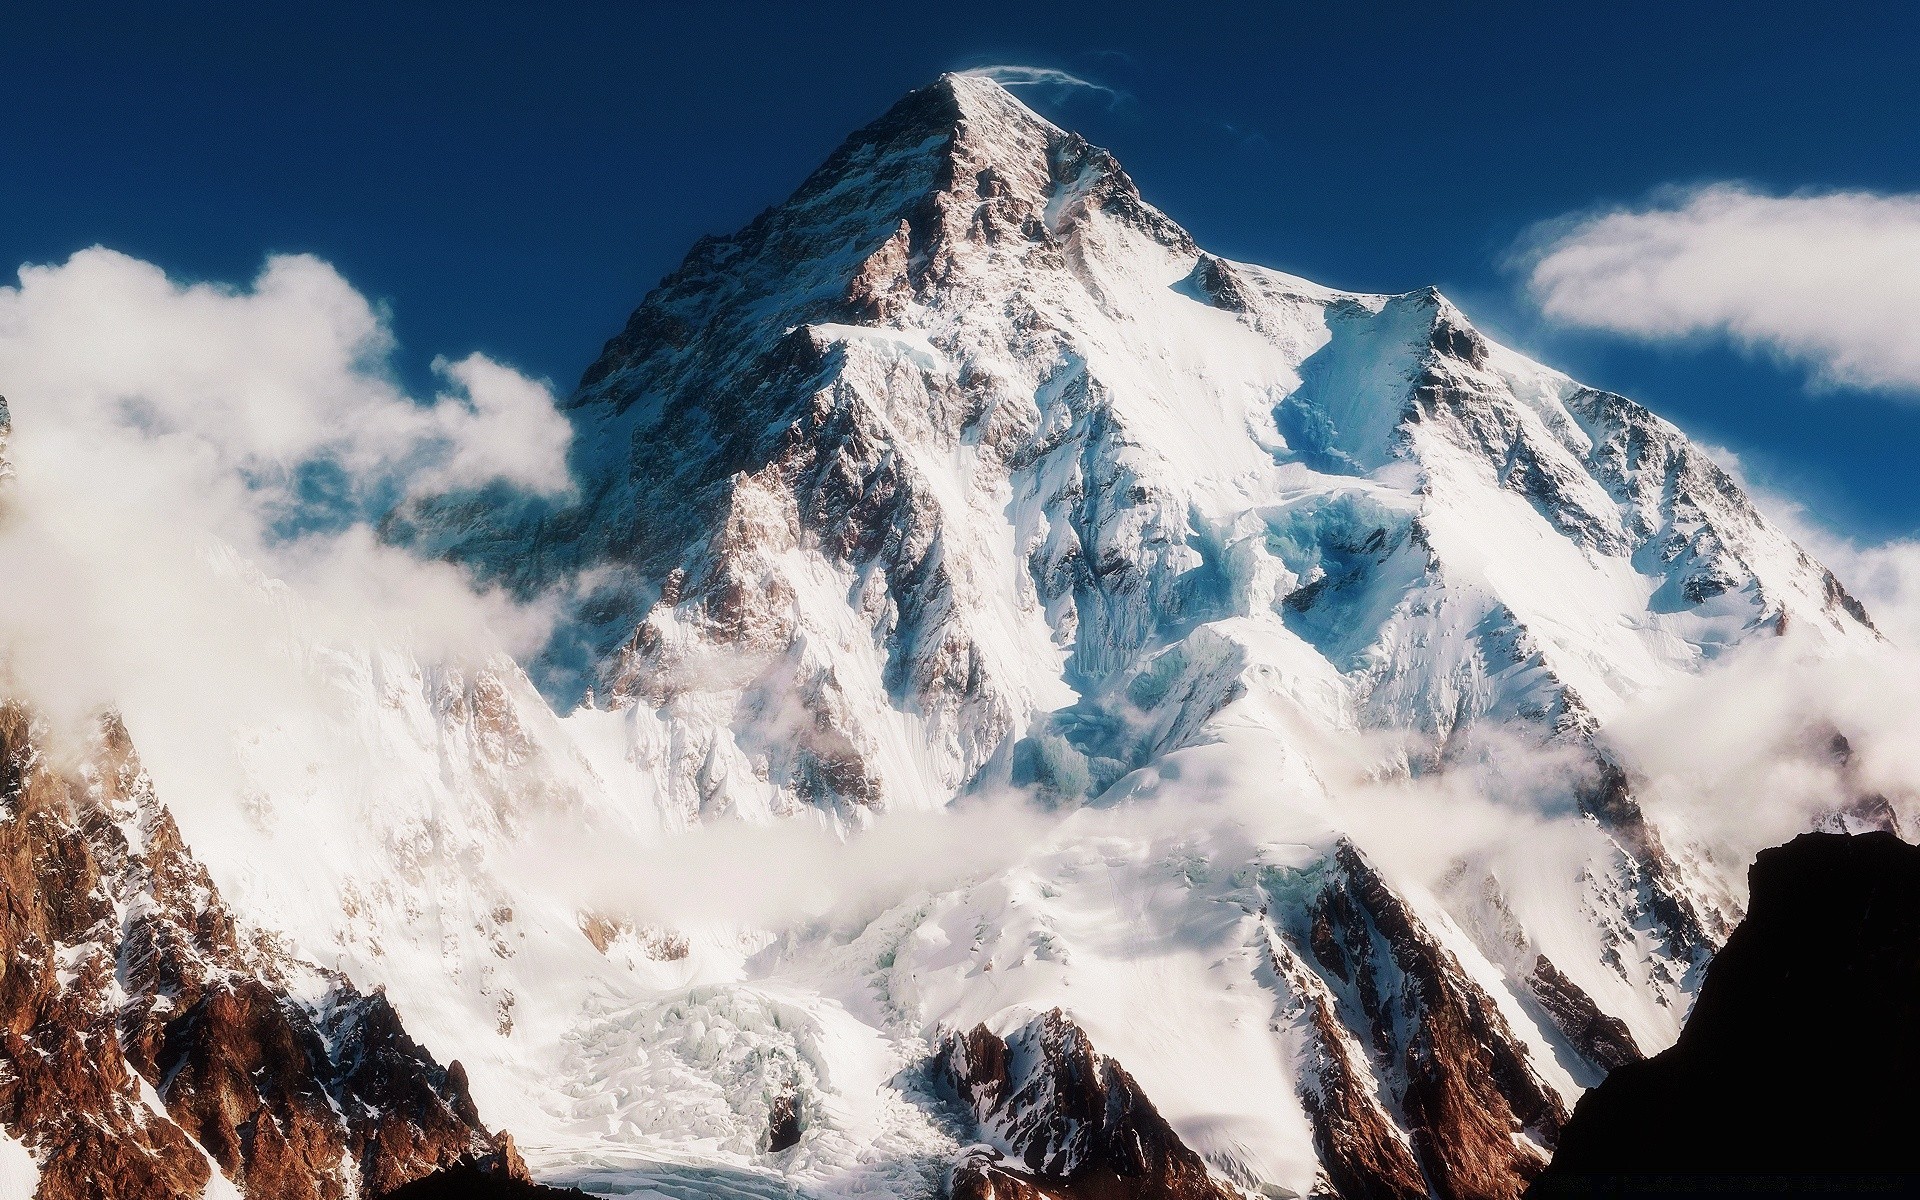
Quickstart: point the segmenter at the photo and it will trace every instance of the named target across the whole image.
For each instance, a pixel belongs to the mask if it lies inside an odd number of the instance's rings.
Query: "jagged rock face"
[[[1286,941],[1274,936],[1266,944],[1276,979],[1297,998],[1298,1012],[1304,1019],[1300,1100],[1312,1123],[1315,1148],[1329,1184],[1337,1194],[1350,1200],[1412,1200],[1429,1195],[1425,1177],[1408,1136],[1382,1099],[1383,1091],[1372,1065],[1374,1057],[1342,1020],[1337,998],[1327,984]]]
[[[1888,832],[1898,837],[1905,837],[1899,810],[1890,797],[1863,784],[1850,740],[1837,731],[1828,733],[1827,754],[1835,768],[1841,794],[1850,798],[1815,822],[1815,828],[1821,832],[1840,833]]]
[[[1351,843],[1341,842],[1324,875],[1298,936],[1322,980],[1348,1011],[1347,1025],[1372,1032],[1366,1048],[1404,1121],[1406,1135],[1435,1193],[1445,1198],[1517,1196],[1542,1166],[1566,1116],[1561,1098],[1536,1074],[1526,1049],[1496,1004]],[[1358,1134],[1368,1143],[1363,1160],[1380,1159],[1381,1132],[1350,1112],[1341,1114],[1351,1131],[1336,1135],[1324,1117],[1318,1135],[1329,1146]],[[1394,1195],[1407,1179],[1389,1155],[1390,1169],[1363,1185]],[[1351,1106],[1354,1087],[1338,1077],[1351,1068],[1335,1062],[1331,1078],[1339,1101],[1322,1100],[1323,1107]],[[1346,1167],[1345,1173],[1363,1178],[1373,1170],[1363,1163]]]
[[[956,1163],[951,1187],[955,1197],[1052,1197],[1058,1200],[1230,1200],[1233,1193],[1212,1180],[1203,1160],[1183,1143],[1120,1063],[1096,1051],[1087,1036],[1058,1008],[1036,1017],[1003,1039],[982,1025],[949,1040],[939,1057],[938,1070],[979,1120],[982,1131],[1016,1166],[975,1150]]]
[[[362,994],[343,978],[291,958],[269,941],[245,938],[154,793],[119,722],[110,720],[77,764],[59,767],[26,709],[0,706],[0,887],[5,890],[4,960],[0,983],[0,1124],[34,1153],[42,1169],[38,1197],[199,1197],[216,1169],[253,1198],[347,1198],[378,1195],[428,1170],[492,1148],[457,1067],[444,1071],[409,1038],[383,996]]]
[[[1528,989],[1545,1009],[1549,1018],[1587,1062],[1602,1074],[1645,1058],[1632,1034],[1623,1021],[1602,1011],[1590,996],[1542,955],[1536,961],[1534,971],[1527,978]]]
[[[1826,1173],[1842,1191],[1873,1175],[1899,1175],[1911,1187],[1910,1132],[1920,1113],[1912,1088],[1920,1058],[1920,850],[1883,831],[1856,835],[1811,832],[1760,854],[1750,873],[1751,907],[1714,961],[1678,1042],[1650,1059],[1622,1066],[1579,1101],[1549,1172],[1536,1183],[1534,1195],[1638,1190],[1649,1176],[1678,1172],[1777,1179],[1780,1173]]]

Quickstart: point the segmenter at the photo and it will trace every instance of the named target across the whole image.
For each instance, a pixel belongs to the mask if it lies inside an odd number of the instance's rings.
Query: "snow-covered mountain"
[[[238,726],[216,789],[175,802],[182,835],[238,918],[390,1001],[428,1053],[462,1062],[481,1115],[516,1132],[538,1174],[612,1194],[1079,1196],[1515,1196],[1539,1169],[1575,1097],[1612,1067],[1672,1042],[1706,961],[1738,913],[1727,866],[1683,826],[1647,815],[1608,727],[1739,646],[1790,639],[1813,655],[1877,644],[1867,613],[1673,425],[1492,343],[1440,294],[1353,295],[1210,255],[1144,199],[1111,155],[1052,125],[983,77],[946,75],[853,136],[787,200],[732,237],[705,239],[635,312],[569,401],[576,496],[556,503],[493,490],[412,501],[387,521],[388,538],[565,609],[561,630],[539,661],[441,662],[320,632],[295,596],[216,554],[208,566],[274,614],[312,711]]]
[[[609,345],[573,402],[584,504],[510,525],[465,499],[405,516],[401,532],[533,587],[587,568],[618,568],[582,635],[602,656],[617,651],[610,700],[629,703],[674,815],[942,805],[958,790],[1037,768],[1084,795],[1181,742],[1234,692],[1257,690],[1315,722],[1407,728],[1443,744],[1485,717],[1525,716],[1561,731],[1591,730],[1625,704],[1756,632],[1800,624],[1841,639],[1867,630],[1866,614],[1679,432],[1626,399],[1591,390],[1487,341],[1440,295],[1353,296],[1210,255],[1142,199],[1112,156],[1046,123],[990,81],[951,75],[854,136],[791,199],[731,238],[704,240]],[[777,731],[753,714],[793,699],[807,720]]]
[[[906,1057],[978,1023],[1005,1035],[1050,1010],[1117,1059],[1226,1183],[1253,1188],[1454,1196],[1511,1194],[1536,1167],[1574,1095],[1616,1063],[1668,1042],[1734,902],[1688,845],[1667,848],[1604,742],[1609,721],[1742,643],[1792,634],[1817,652],[1875,640],[1867,613],[1677,429],[1627,399],[1591,389],[1488,340],[1438,292],[1356,296],[1208,254],[1146,201],[1111,155],[1046,122],[989,80],[956,74],[912,94],[845,144],[787,200],[732,237],[704,239],[609,344],[571,403],[581,501],[561,509],[455,496],[397,514],[390,533],[529,591],[589,579],[563,650],[597,664],[600,707],[571,720],[623,731],[602,771],[613,792],[646,794],[665,827],[814,816],[842,829],[1021,789],[1057,814],[1008,867],[904,903],[847,937],[795,937],[751,957],[706,1005],[800,979]],[[1554,825],[1549,847],[1492,838],[1427,873],[1406,870],[1408,829],[1380,796],[1447,781]],[[594,1059],[642,1113],[672,1095],[657,1074]],[[832,1112],[831,1061],[804,1082],[802,1112]],[[615,1127],[665,1153],[679,1135],[637,1115]],[[846,1164],[801,1152],[801,1176],[826,1179]],[[736,1138],[742,1167],[793,1166]],[[611,1021],[663,1021],[645,1004]]]

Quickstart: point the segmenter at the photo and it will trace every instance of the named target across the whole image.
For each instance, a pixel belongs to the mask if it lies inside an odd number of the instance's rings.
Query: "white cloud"
[[[1714,334],[1806,366],[1822,384],[1920,393],[1920,196],[1846,192],[1769,196],[1736,184],[1718,184],[1663,195],[1651,205],[1560,221],[1538,231],[1528,262],[1530,290],[1550,318],[1630,336],[1657,339]]]
[[[368,490],[403,479],[422,485],[483,483],[494,479],[545,492],[565,489],[568,428],[546,388],[478,355],[435,366],[453,389],[423,405],[404,394],[391,375],[392,336],[380,312],[325,263],[310,256],[273,256],[249,290],[170,281],[159,268],[104,248],[75,253],[64,265],[22,267],[18,288],[0,288],[0,375],[30,429],[59,427],[190,448],[213,469],[262,492],[286,487],[301,466],[329,462]]]
[[[416,490],[500,481],[541,493],[566,490],[568,426],[545,387],[479,355],[437,364],[442,393],[419,402],[396,383],[386,316],[325,263],[309,256],[272,257],[248,289],[176,282],[149,263],[96,247],[57,265],[22,267],[18,287],[0,287],[0,372],[14,423],[6,452],[15,469],[0,495],[0,557],[9,576],[0,593],[0,654],[7,694],[29,698],[61,725],[86,720],[103,705],[120,706],[139,739],[143,725],[189,746],[246,717],[309,706],[307,675],[286,661],[292,622],[346,645],[395,644],[427,658],[537,649],[550,627],[546,610],[475,592],[455,567],[421,561],[375,538],[370,523],[388,502]]]
[[[1005,87],[1039,86],[1087,90],[1104,94],[1112,100],[1119,100],[1120,93],[1112,88],[1059,69],[1015,64],[993,64],[975,67],[959,73],[965,75],[987,78]]]

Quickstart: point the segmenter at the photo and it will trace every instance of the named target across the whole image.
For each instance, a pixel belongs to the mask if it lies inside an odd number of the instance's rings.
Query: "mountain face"
[[[118,766],[62,775],[24,748],[17,795],[63,796],[57,822],[18,801],[0,832],[74,848],[13,853],[13,894],[39,896],[0,986],[8,1036],[69,1037],[73,1075],[0,1078],[0,1173],[26,1163],[47,1182],[107,1161],[98,1128],[155,1195],[226,1179],[249,1196],[371,1194],[469,1155],[512,1157],[478,1118],[511,1126],[541,1179],[605,1194],[1034,1197],[1517,1197],[1544,1167],[1582,1090],[1669,1044],[1739,910],[1738,887],[1684,822],[1646,807],[1608,725],[1739,646],[1788,639],[1814,654],[1876,644],[1868,614],[1671,424],[1488,341],[1440,294],[1354,295],[1211,255],[1146,201],[1110,154],[1043,120],[986,79],[947,75],[854,135],[789,198],[731,237],[704,239],[633,315],[569,400],[576,497],[548,503],[494,491],[409,501],[384,535],[566,611],[541,660],[436,661],[324,630],[285,589],[225,559],[209,567],[274,613],[313,719],[238,723],[214,788],[169,803]],[[746,829],[739,856],[663,899],[648,874],[696,836]],[[844,902],[785,914],[743,901],[790,876]],[[100,1121],[68,1129],[46,1101],[84,1076]],[[163,913],[171,964],[145,983],[145,913]],[[900,854],[881,871],[855,853],[867,838]],[[132,753],[118,732],[95,755],[109,765]],[[1862,796],[1851,821],[1895,804]]]
[[[1917,1113],[1911,1083],[1920,1065],[1920,999],[1920,850],[1884,830],[1860,834],[1810,833],[1760,854],[1751,871],[1751,908],[1714,961],[1678,1043],[1646,1061],[1623,1067],[1579,1101],[1551,1170],[1536,1183],[1534,1195],[1657,1190],[1660,1175],[1708,1172],[1733,1180],[1802,1175],[1802,1188],[1838,1194],[1884,1194],[1911,1189],[1914,1165],[1903,1140]]]
[[[937,805],[982,779],[1028,775],[1077,799],[1177,745],[1266,667],[1265,694],[1323,725],[1383,725],[1421,733],[1435,753],[1487,716],[1527,718],[1558,732],[1586,732],[1637,696],[1760,630],[1802,623],[1835,638],[1864,631],[1866,614],[1676,430],[1627,400],[1588,389],[1488,342],[1440,295],[1352,296],[1206,254],[1141,196],[1112,156],[1044,122],[991,82],[953,76],[909,97],[842,147],[787,201],[730,238],[704,240],[612,340],[573,401],[584,504],[503,535],[494,521],[463,529],[459,511],[415,514],[406,532],[532,585],[588,565],[619,567],[627,610],[595,608],[612,701],[661,714],[644,732],[660,789],[676,816]],[[792,698],[805,714],[777,730],[755,714]]]
[[[585,1110],[598,1086],[630,1096],[594,1135],[636,1147],[625,1174],[603,1161],[562,1178],[622,1187],[687,1157],[817,1186],[1048,1196],[1329,1192],[1352,1196],[1515,1197],[1545,1164],[1580,1090],[1671,1041],[1710,956],[1738,916],[1737,890],[1683,826],[1651,820],[1605,736],[1610,722],[1739,646],[1788,636],[1818,654],[1877,642],[1867,613],[1681,432],[1628,399],[1586,387],[1487,339],[1440,294],[1352,295],[1209,254],[1143,197],[1112,155],[1044,121],[988,80],[947,75],[851,137],[789,198],[732,236],[703,239],[631,316],[570,400],[578,500],[558,506],[492,494],[439,497],[393,514],[387,536],[531,595],[571,587],[572,615],[537,676],[590,679],[594,699],[570,718],[617,810],[641,801],[662,829],[791,820],[856,836],[894,813],[988,805],[1012,790],[1049,814],[1015,851],[852,928],[758,936],[647,974],[683,988],[599,1001],[566,1053]],[[1549,854],[1492,839],[1421,871],[1369,788],[1441,788],[1458,779],[1572,833]],[[696,1075],[706,1118],[666,1119],[653,1106],[687,1102]]]

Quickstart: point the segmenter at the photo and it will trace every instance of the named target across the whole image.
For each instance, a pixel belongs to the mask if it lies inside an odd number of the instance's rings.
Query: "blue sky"
[[[1860,538],[1909,536],[1920,526],[1920,387],[1809,386],[1808,367],[1710,335],[1650,341],[1546,320],[1526,291],[1514,247],[1538,222],[1607,206],[1647,207],[1656,188],[1735,180],[1766,194],[1845,189],[1896,195],[1920,192],[1920,6],[1825,4],[1808,8],[1756,4],[1556,6],[1437,5],[923,6],[675,5],[329,6],[325,16],[278,4],[195,9],[16,4],[0,15],[0,262],[53,262],[99,242],[189,278],[248,282],[270,251],[312,251],[391,308],[404,370],[426,379],[432,357],[481,351],[567,389],[648,288],[701,233],[730,231],[785,194],[847,133],[941,70],[1007,62],[1061,68],[1115,90],[1025,89],[1035,107],[1114,150],[1150,198],[1215,251],[1357,290],[1400,291],[1438,283],[1487,330],[1592,383],[1628,393],[1740,457],[1753,475]]]

